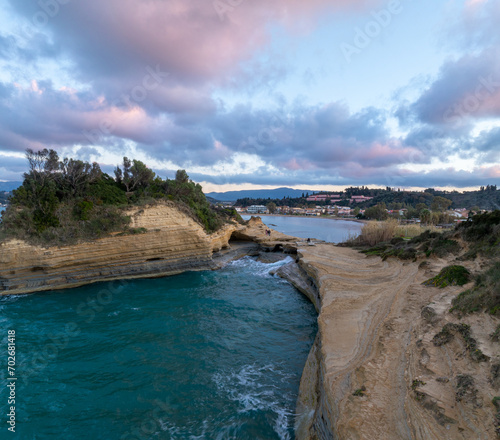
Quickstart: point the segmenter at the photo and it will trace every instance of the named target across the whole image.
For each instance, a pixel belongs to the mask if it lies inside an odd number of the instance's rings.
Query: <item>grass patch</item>
[[[493,364],[491,367],[491,372],[490,381],[494,389],[499,389],[500,387],[500,364],[496,363],[498,364]]]
[[[417,390],[418,387],[423,386],[426,384],[426,383],[420,380],[413,380],[411,387],[415,394],[415,397],[417,401],[421,401],[425,399],[426,398],[426,394],[422,392]]]
[[[475,286],[459,294],[452,302],[452,311],[458,311],[466,314],[485,310],[493,315],[500,315],[500,262],[497,261],[487,270],[476,278]]]
[[[497,410],[497,412],[495,415],[495,420],[494,424],[495,430],[497,437],[500,437],[500,396],[497,396],[492,399],[493,406],[494,405]]]
[[[354,391],[354,393],[352,395],[356,397],[362,397],[364,396],[366,391],[366,387],[364,386],[362,386],[362,387]]]
[[[424,285],[433,286],[441,288],[444,288],[451,285],[457,285],[461,286],[468,283],[470,279],[470,273],[465,267],[457,265],[451,265],[453,266],[448,266],[442,269],[438,275],[428,280],[423,283]]]
[[[413,380],[411,387],[413,391],[414,390],[415,391],[418,387],[426,385],[426,383],[420,380]]]
[[[478,392],[474,387],[474,381],[471,375],[458,375],[456,378],[456,401],[458,402],[462,401],[465,397],[469,396],[474,398]]]
[[[492,402],[496,409],[500,411],[500,396],[497,396],[492,399]]]
[[[395,235],[397,237],[403,237],[412,239],[419,236],[426,231],[430,233],[442,233],[444,230],[431,225],[423,226],[416,224],[411,224],[409,225],[400,225],[396,228]]]

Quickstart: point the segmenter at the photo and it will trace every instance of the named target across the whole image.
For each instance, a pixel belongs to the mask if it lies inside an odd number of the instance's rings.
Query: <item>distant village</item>
[[[299,207],[286,206],[288,205],[278,206],[272,202],[262,205],[239,206],[237,202],[234,207],[238,213],[245,215],[271,214],[280,215],[313,216],[317,217],[322,216],[328,216],[337,218],[352,219],[369,219],[374,218],[372,212],[368,211],[374,207],[368,207],[362,208],[358,206],[373,199],[374,197],[359,195],[353,195],[346,199],[340,194],[313,194],[304,198],[308,202],[306,206]],[[432,214],[431,209],[420,208],[419,215],[415,215],[415,209],[401,208],[393,209],[387,209],[383,203],[376,206],[387,214],[380,216],[384,218],[397,218],[401,223],[410,224],[418,224],[422,222],[430,222]],[[474,210],[465,208],[449,209],[439,209],[439,218],[436,211],[436,221],[432,222],[444,227],[465,221],[472,215],[487,211],[475,207]],[[429,218],[425,218],[425,213],[422,215],[423,210],[427,211]],[[319,203],[312,207],[314,203]]]

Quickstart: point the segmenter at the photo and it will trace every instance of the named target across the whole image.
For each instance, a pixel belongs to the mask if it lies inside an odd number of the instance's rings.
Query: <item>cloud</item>
[[[8,155],[0,154],[0,179],[9,181],[10,180],[17,181],[22,180],[22,175],[26,170],[26,159]]]
[[[313,23],[316,19],[328,12],[366,7],[377,4],[381,0],[344,0],[333,2],[326,0],[314,0],[307,2],[296,0],[276,0],[272,2],[261,0],[235,2],[223,1],[218,2],[198,0],[109,0],[105,2],[98,0],[88,0],[84,2],[47,2],[50,7],[40,8],[44,2],[35,3],[29,0],[10,0],[10,7],[21,15],[35,28],[36,18],[45,13],[47,20],[46,26],[61,44],[63,50],[76,61],[75,72],[83,81],[90,81],[102,86],[99,82],[109,78],[133,81],[145,66],[160,66],[171,73],[172,81],[184,84],[199,84],[209,80],[220,82],[239,69],[239,63],[250,58],[254,52],[269,41],[269,23],[278,23],[287,26],[289,30],[306,27],[301,25]]]
[[[260,182],[268,184],[290,185],[295,182],[353,184],[378,183],[384,185],[396,178],[403,183],[448,178],[460,185],[475,179],[469,174],[451,169],[443,175],[434,172],[421,175],[402,169],[408,163],[426,164],[435,156],[445,161],[451,153],[476,157],[484,165],[498,161],[498,132],[493,129],[472,137],[478,121],[500,117],[500,54],[496,24],[500,22],[498,2],[468,2],[460,27],[467,30],[467,36],[456,43],[468,49],[443,65],[435,78],[424,86],[416,100],[399,105],[396,114],[406,135],[393,135],[389,123],[390,111],[371,106],[352,113],[346,103],[334,100],[324,105],[290,105],[283,99],[274,102],[275,110],[246,103],[230,106],[215,97],[219,91],[267,91],[288,74],[289,66],[283,65],[279,55],[263,62],[259,57],[270,42],[272,28],[278,26],[290,33],[306,33],[329,14],[341,11],[368,11],[385,3],[381,0],[312,0],[307,2],[296,0],[243,0],[239,2],[190,0],[89,0],[80,2],[9,0],[10,6],[24,22],[21,33],[0,35],[0,55],[15,78],[21,69],[33,67],[18,83],[0,82],[0,149],[12,152],[49,147],[64,151],[71,150],[82,159],[98,158],[104,162],[107,154],[123,155],[124,151],[136,151],[140,159],[173,164],[198,171],[199,180],[215,173],[200,171],[211,168],[235,182]],[[54,67],[38,72],[36,66],[48,58],[68,76],[47,79]],[[495,176],[495,169],[477,168],[478,177]],[[246,160],[250,157],[255,162],[252,168]]]
[[[454,61],[450,61],[442,66],[439,76],[421,95],[412,105],[409,109],[415,118],[412,122],[420,122],[432,124],[441,124],[451,126],[465,125],[471,120],[487,117],[500,117],[500,51],[497,47],[482,51],[479,55],[465,55]],[[402,122],[407,122],[408,114],[408,109],[400,108],[398,113],[402,118]]]
[[[476,187],[497,181],[500,176],[500,166],[478,167],[470,171],[458,170],[452,167],[433,170],[426,173],[416,172],[402,168],[390,167],[381,172],[380,169],[362,167],[357,164],[353,164],[345,169],[333,169],[328,172],[321,170],[312,172],[305,170],[284,173],[271,171],[263,167],[255,172],[246,174],[242,173],[234,174],[228,173],[215,176],[201,173],[190,173],[190,177],[196,181],[205,182],[221,185],[229,183],[236,184],[246,184],[250,183],[260,185],[285,186],[291,186],[299,182],[311,185],[332,185],[347,186],[374,185],[406,188],[415,187],[423,188],[436,187],[443,188],[447,187],[460,188]]]

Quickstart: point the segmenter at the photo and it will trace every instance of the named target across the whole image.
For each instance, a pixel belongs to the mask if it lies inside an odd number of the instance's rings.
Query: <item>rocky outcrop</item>
[[[15,294],[72,287],[99,281],[107,281],[117,279],[163,276],[175,274],[189,270],[202,270],[215,268],[212,258],[213,252],[228,247],[228,242],[237,225],[229,224],[212,235],[207,235],[199,224],[190,217],[177,209],[173,204],[165,203],[132,210],[128,213],[131,217],[131,228],[145,228],[145,233],[112,236],[71,246],[46,248],[30,245],[20,240],[12,240],[0,244],[0,294]]]
[[[497,342],[493,342],[489,336],[498,324],[498,319],[486,315],[462,317],[462,323],[445,327],[457,330],[455,338],[435,338],[448,322],[458,320],[449,311],[452,299],[464,288],[452,287],[443,290],[422,285],[422,281],[437,273],[445,261],[423,268],[416,263],[404,263],[394,258],[384,262],[379,257],[368,257],[353,250],[324,244],[311,247],[298,247],[299,265],[308,276],[304,280],[314,279],[319,295],[318,335],[309,355],[301,381],[297,410],[296,433],[298,439],[422,439],[496,439],[495,409],[491,398],[499,393],[494,378],[500,376],[500,355]],[[471,333],[482,353],[470,352]],[[460,329],[466,329],[464,338],[459,335]],[[450,343],[440,345],[443,339]]]

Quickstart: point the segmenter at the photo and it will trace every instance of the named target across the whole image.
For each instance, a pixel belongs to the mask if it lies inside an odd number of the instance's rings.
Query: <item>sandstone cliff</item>
[[[93,241],[65,247],[44,248],[30,245],[17,239],[0,244],[0,294],[16,294],[78,286],[98,281],[106,281],[116,279],[172,275],[188,270],[213,269],[212,254],[226,247],[236,225],[227,225],[213,235],[207,235],[199,224],[169,203],[133,209],[129,212],[132,228],[145,228],[147,232],[134,235],[116,235]]]
[[[496,422],[492,398],[500,392],[500,354],[497,343],[489,337],[499,320],[485,314],[462,318],[486,357],[480,363],[468,347],[470,343],[457,335],[448,345],[436,346],[434,338],[448,322],[452,323],[458,319],[449,312],[452,298],[464,288],[450,287],[445,289],[423,286],[421,282],[436,274],[446,261],[437,260],[424,267],[394,259],[383,262],[379,257],[368,257],[353,250],[326,244],[312,247],[301,247],[298,251],[300,268],[317,284],[319,299],[318,335],[304,369],[298,404],[297,439],[422,439],[496,439]]]

